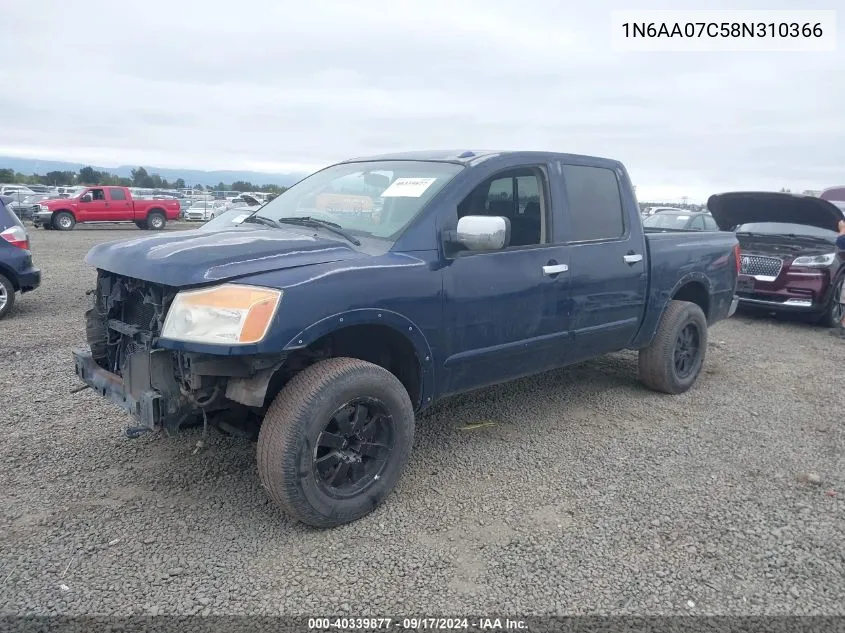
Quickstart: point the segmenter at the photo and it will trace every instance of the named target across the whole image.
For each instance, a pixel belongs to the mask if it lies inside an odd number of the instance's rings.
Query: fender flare
[[[710,281],[709,277],[703,273],[697,272],[692,272],[681,277],[673,287],[663,304],[660,314],[662,315],[669,303],[678,291],[689,283],[695,281],[699,282],[703,285],[708,297],[713,297],[713,285]],[[704,317],[709,320],[711,315],[705,313]],[[708,311],[710,306],[708,306]]]
[[[347,327],[358,325],[380,325],[388,327],[410,342],[417,356],[420,369],[420,402],[414,404],[421,410],[432,403],[434,388],[434,365],[431,347],[424,333],[415,323],[403,315],[390,310],[373,308],[364,308],[338,313],[320,320],[300,332],[284,346],[284,351],[288,352],[305,348],[324,336]]]
[[[165,209],[160,207],[151,207],[146,211],[145,218],[148,219],[151,213],[159,213],[165,217],[165,221],[167,218],[167,214]]]
[[[635,339],[636,343],[634,348],[638,349],[652,340],[659,326],[661,319],[673,297],[677,293],[679,289],[691,282],[699,282],[703,284],[709,296],[712,297],[712,285],[709,278],[704,274],[700,272],[691,272],[682,276],[669,291],[656,297],[648,299],[647,305],[654,307],[656,316],[654,317],[652,322],[647,319],[643,324]],[[709,319],[709,315],[705,314],[705,318]]]

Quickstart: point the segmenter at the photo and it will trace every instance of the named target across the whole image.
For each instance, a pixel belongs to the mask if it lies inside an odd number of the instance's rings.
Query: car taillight
[[[739,274],[741,269],[741,254],[740,247],[737,243],[734,247],[735,262],[737,274]]]
[[[0,233],[0,237],[12,245],[25,250],[29,250],[29,243],[28,236],[25,230],[18,226],[14,226]]]

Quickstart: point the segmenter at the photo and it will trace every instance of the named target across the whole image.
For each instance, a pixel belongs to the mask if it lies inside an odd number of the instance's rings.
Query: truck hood
[[[740,224],[763,222],[773,222],[798,224],[838,231],[838,221],[845,219],[844,212],[828,201],[812,196],[797,195],[788,193],[764,192],[732,192],[712,195],[708,200],[707,205],[720,230],[730,231]]]
[[[253,225],[203,232],[194,230],[171,232],[100,244],[91,249],[84,260],[88,265],[117,274],[174,287],[182,287],[222,281],[253,274],[307,265],[326,263],[362,257],[367,255],[349,247],[346,243],[321,237],[302,230],[273,228]]]

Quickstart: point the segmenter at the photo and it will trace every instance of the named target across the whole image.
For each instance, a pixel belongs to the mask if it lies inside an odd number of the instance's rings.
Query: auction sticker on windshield
[[[416,198],[421,197],[426,190],[438,179],[435,178],[397,178],[381,195],[381,197],[412,197]]]

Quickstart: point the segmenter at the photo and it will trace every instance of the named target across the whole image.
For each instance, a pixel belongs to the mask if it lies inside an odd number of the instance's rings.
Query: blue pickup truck
[[[94,246],[85,261],[99,271],[91,309],[86,314],[88,347],[74,351],[76,373],[87,385],[134,415],[133,434],[162,427],[172,432],[188,424],[225,419],[258,421],[257,458],[260,477],[273,502],[306,524],[327,528],[355,520],[374,510],[393,489],[409,460],[417,413],[444,397],[564,366],[622,349],[639,349],[639,378],[650,389],[675,395],[691,388],[702,370],[710,325],[734,314],[739,260],[737,240],[731,232],[644,231],[628,173],[618,161],[559,152],[418,152],[348,160],[314,173],[238,223],[218,230],[169,232]]]

